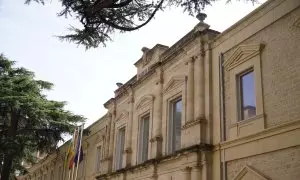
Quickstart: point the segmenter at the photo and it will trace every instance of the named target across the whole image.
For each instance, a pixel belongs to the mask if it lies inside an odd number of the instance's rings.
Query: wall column
[[[201,177],[201,171],[199,166],[194,166],[193,168],[192,166],[191,173],[191,180],[202,180]]]
[[[182,176],[181,180],[191,180],[191,168],[189,167],[185,167],[182,171]]]
[[[129,102],[128,100],[129,108],[129,116],[127,129],[126,144],[125,150],[126,154],[126,167],[127,167],[131,166],[131,162],[132,148],[132,132],[133,114],[134,96],[132,87],[130,87],[129,90]]]
[[[193,57],[192,57],[188,60],[187,65],[188,63],[188,72],[187,89],[187,122],[190,122],[194,120],[194,62],[195,58]]]
[[[115,132],[115,117],[116,115],[115,104],[111,113],[111,123],[110,134],[109,149],[109,157],[110,161],[109,166],[108,168],[110,172],[112,171],[113,167],[113,163],[114,147],[114,142],[115,136],[114,138]]]
[[[208,180],[208,166],[207,157],[207,153],[205,152],[201,152],[202,156],[201,154],[201,168],[202,166],[201,171],[201,177],[202,179],[200,180]]]
[[[204,60],[205,55],[202,49],[203,49],[203,43],[201,39],[200,42],[201,50],[200,54],[196,60],[195,63],[196,68],[195,69],[195,86],[196,84],[195,91],[195,116],[196,120],[201,120],[205,118],[205,95],[204,97],[205,91],[205,85],[204,68],[204,64],[205,58]]]
[[[154,152],[152,156],[154,158],[158,157],[162,155],[162,128],[161,130],[162,124],[162,98],[163,80],[163,72],[160,66],[156,70],[158,78],[158,80],[156,83],[157,87],[156,88],[156,94],[154,102],[154,113],[153,124],[154,130],[153,136],[151,140],[154,146]]]
[[[106,139],[105,152],[105,157],[109,157],[109,153],[110,141],[111,137],[110,134],[112,130],[111,127],[112,129],[112,115],[111,113],[107,113],[109,114],[107,115],[109,119],[108,128],[108,130],[106,135]]]

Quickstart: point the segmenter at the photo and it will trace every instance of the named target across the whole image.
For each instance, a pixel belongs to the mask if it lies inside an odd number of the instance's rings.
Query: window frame
[[[117,135],[116,141],[115,156],[115,162],[114,164],[115,170],[119,170],[123,168],[123,162],[124,164],[123,155],[125,149],[126,133],[126,127],[124,126],[122,126],[118,128],[117,131],[116,135]],[[124,131],[124,137],[122,138],[123,140],[123,146],[122,148],[122,144],[119,151],[118,149],[118,145],[120,140],[120,135],[121,131]],[[119,161],[118,162],[118,157],[117,153],[119,153],[120,157]]]
[[[180,149],[176,149],[176,141],[174,138],[175,133],[174,130],[175,130],[174,123],[174,106],[177,102],[181,101],[182,106],[180,123],[181,127],[183,124],[182,119],[183,121],[183,99],[181,95],[179,96],[177,96],[168,101],[168,120],[167,125],[168,123],[167,134],[168,143],[167,146],[167,150],[168,154],[171,154]],[[182,135],[182,130],[180,136],[181,139]],[[180,139],[180,147],[182,143]]]
[[[226,58],[223,64],[225,72],[229,74],[229,90],[228,88],[230,98],[228,99],[230,107],[228,116],[226,117],[230,119],[229,129],[229,133],[227,137],[230,140],[249,135],[256,133],[265,129],[264,111],[263,102],[262,76],[261,73],[261,51],[264,46],[263,44],[251,44],[247,45],[241,45],[237,47],[230,57]],[[239,89],[239,84],[236,77],[245,72],[249,69],[253,69],[254,83],[255,99],[256,111],[256,115],[248,119],[239,121],[240,115],[239,96],[240,98]]]
[[[137,160],[138,164],[140,164],[148,160],[149,158],[149,148],[150,136],[151,138],[150,134],[151,130],[150,132],[151,115],[149,111],[147,111],[147,112],[140,116],[139,121],[139,137],[141,138],[138,138],[138,153]],[[146,155],[147,153],[146,159],[143,159],[143,155],[141,154],[145,153],[144,147],[144,143],[146,143],[142,140],[145,138],[143,138],[145,134],[144,133],[144,123],[145,119],[148,119],[148,135],[147,146]]]
[[[98,173],[102,170],[99,169],[101,168],[101,164],[102,152],[102,145],[97,145],[96,148],[96,157],[95,161],[96,159],[95,164],[95,172]],[[100,148],[100,152],[99,154],[99,150]]]
[[[243,96],[244,94],[243,89],[242,85],[243,87],[242,77],[243,77],[251,73],[253,73],[253,77],[254,95],[254,101],[257,101],[255,100],[256,96],[255,85],[254,71],[253,67],[251,67],[249,68],[237,75],[236,74],[237,88],[237,99],[238,119],[237,121],[239,122],[247,120],[253,118],[251,117],[245,119],[244,110],[243,103],[244,105],[244,100]],[[253,116],[254,118],[257,114],[256,113],[256,103],[255,106],[255,115]]]

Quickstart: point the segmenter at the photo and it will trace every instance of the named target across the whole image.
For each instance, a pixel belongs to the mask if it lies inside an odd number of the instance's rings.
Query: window
[[[224,79],[226,85],[224,90],[229,97],[224,99],[226,104],[228,101],[228,106],[224,107],[230,112],[225,113],[226,124],[227,122],[229,130],[225,137],[229,140],[256,133],[263,130],[265,126],[263,102],[262,81],[261,64],[261,53],[264,46],[263,44],[244,44],[239,46],[228,56],[225,55],[223,66],[224,66],[224,75],[229,77],[229,79]]]
[[[171,102],[169,108],[169,119],[168,142],[168,151],[169,153],[173,153],[175,151],[180,149],[181,147],[181,129],[182,111],[182,99],[180,98]]]
[[[96,172],[100,172],[100,167],[101,153],[101,146],[98,146],[96,150],[96,159],[95,170]]]
[[[123,158],[124,143],[125,141],[125,128],[121,128],[118,133],[117,139],[116,152],[116,170],[120,169],[122,168]]]
[[[140,125],[139,145],[139,150],[138,163],[141,163],[147,160],[148,158],[148,151],[149,133],[149,122],[150,118],[149,114],[143,117],[142,117]]]
[[[256,105],[255,101],[256,95],[255,97],[254,80],[254,76],[253,69],[251,69],[244,72],[238,76],[239,94],[239,98],[238,96],[239,102],[238,104],[239,108],[239,120],[245,120],[250,118],[256,116]]]

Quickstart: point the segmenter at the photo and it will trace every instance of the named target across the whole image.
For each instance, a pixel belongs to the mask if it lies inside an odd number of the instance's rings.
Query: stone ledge
[[[198,124],[204,124],[208,121],[204,118],[206,117],[200,117],[192,121],[190,121],[184,124],[181,129],[183,130]]]
[[[168,160],[182,155],[188,153],[204,151],[212,151],[214,145],[201,143],[196,145],[195,145],[180,149],[181,150],[176,151],[172,154],[164,156],[158,157],[159,158],[150,159],[140,164],[134,166],[128,167],[123,168],[113,172],[101,175],[94,177],[97,179],[105,180],[106,179],[110,176],[118,175],[123,173],[132,172],[137,169],[146,168],[150,166],[148,165],[153,165],[155,166],[161,162],[165,160]]]

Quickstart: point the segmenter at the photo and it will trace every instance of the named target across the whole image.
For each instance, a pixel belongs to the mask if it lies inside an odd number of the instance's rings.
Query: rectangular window
[[[239,104],[238,102],[239,108],[239,120],[245,120],[255,116],[256,114],[256,104],[255,100],[256,98],[255,94],[254,79],[254,74],[253,69],[251,69],[241,74],[238,79],[239,89]]]
[[[149,114],[145,116],[141,119],[140,127],[139,144],[139,152],[138,163],[141,163],[147,160],[148,158],[148,151],[149,133],[149,121],[150,117]]]
[[[96,149],[96,157],[95,161],[96,159],[95,170],[96,172],[100,172],[100,167],[101,153],[101,146],[98,146]]]
[[[171,102],[169,108],[169,118],[168,142],[168,152],[171,153],[172,153],[181,148],[181,129],[182,111],[182,99],[180,98]]]
[[[117,138],[116,153],[116,170],[117,170],[122,168],[123,158],[124,145],[125,141],[125,128],[123,128],[119,130]]]

